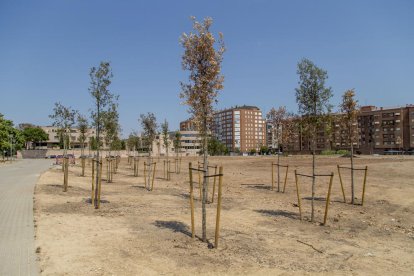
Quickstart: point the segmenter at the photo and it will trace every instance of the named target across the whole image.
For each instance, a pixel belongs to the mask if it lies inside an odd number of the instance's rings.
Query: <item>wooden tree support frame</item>
[[[139,173],[139,159],[138,157],[134,157],[133,160],[133,167],[132,165],[134,173],[134,175],[133,173],[134,177],[138,177]]]
[[[118,154],[115,158],[114,174],[117,174],[120,162],[121,162],[121,158]]]
[[[63,166],[64,179],[63,180],[63,192],[67,192],[68,186],[68,179],[69,163],[69,159],[68,157],[64,157],[62,162]]]
[[[207,203],[214,203],[214,199],[216,186],[217,170],[218,170],[219,167],[216,165],[208,165],[209,170],[210,169],[214,169],[214,175],[216,175],[216,176],[213,176],[213,188],[212,193],[211,202],[208,201],[208,197],[207,199]],[[198,182],[200,193],[200,201],[202,197],[202,183],[201,178],[202,180],[201,173],[205,171],[202,169],[204,164],[203,162],[198,161]]]
[[[152,191],[154,186],[155,173],[156,169],[156,164],[158,163],[154,162],[150,163],[144,162],[144,177],[145,187],[148,191]],[[151,177],[148,181],[147,177],[147,174],[151,175],[152,173],[152,180]]]
[[[219,241],[220,221],[221,214],[222,196],[223,171],[223,166],[219,166],[221,167],[213,166],[220,171],[217,175],[217,170],[215,170],[215,174],[206,176],[204,177],[211,178],[209,177],[219,178],[218,185],[217,208],[216,212],[216,216],[215,237],[214,248],[218,248]],[[192,239],[196,238],[195,237],[195,224],[194,215],[195,211],[194,206],[194,192],[193,175],[193,171],[198,171],[198,173],[206,171],[199,169],[200,161],[197,168],[193,168],[191,161],[189,164],[190,191],[190,198],[191,220],[191,227]],[[214,193],[213,196],[214,198]]]
[[[356,168],[341,166],[337,165],[338,173],[341,186],[343,195],[343,199],[346,204],[345,192],[344,191],[343,181],[340,168],[341,169],[348,169],[352,171],[364,171],[363,185],[362,194],[361,206],[365,205],[364,204],[364,202],[366,187],[366,182],[367,178],[368,166],[365,166],[365,168]]]
[[[174,162],[175,172],[176,174],[180,174],[181,170],[181,157],[176,157],[175,159],[174,157]]]
[[[115,159],[111,157],[107,157],[106,160],[107,175],[107,179],[106,179],[108,183],[112,183],[113,181],[114,165],[113,161],[115,160]]]
[[[94,208],[99,209],[100,207],[101,187],[102,171],[102,161],[103,160],[99,161],[96,159],[92,159],[92,169],[91,194],[91,203],[96,207]],[[97,166],[99,162],[100,168],[98,179],[98,185],[94,185],[96,184],[96,180]],[[98,197],[96,201],[95,199],[95,191],[96,187],[98,190]]]
[[[298,203],[300,218],[301,221],[302,219],[302,211],[301,200],[299,184],[299,180],[298,176],[306,177],[310,178],[323,177],[330,177],[330,178],[327,195],[325,208],[323,225],[326,225],[330,201],[331,191],[333,181],[334,173],[328,174],[315,174],[311,175],[301,174],[297,173],[297,170],[294,171],[295,175],[295,179],[297,194]]]
[[[277,167],[279,171],[280,166],[286,168],[286,170],[284,182],[283,189],[282,193],[285,193],[286,183],[287,185],[287,179],[288,175],[289,167],[288,165],[283,165],[276,163],[272,162],[271,170],[272,170],[271,174],[272,182],[271,189],[274,190],[274,182],[275,184],[274,177],[274,167]],[[277,185],[278,187],[278,192],[280,192],[280,187],[279,178],[277,179],[278,181]]]
[[[163,169],[164,179],[168,181],[172,180],[171,179],[171,172],[172,174],[171,167],[171,160],[163,160],[163,166],[164,164]]]
[[[84,156],[79,157],[81,158],[81,167],[82,171],[81,172],[81,176],[84,177],[85,175],[86,159],[86,157]]]

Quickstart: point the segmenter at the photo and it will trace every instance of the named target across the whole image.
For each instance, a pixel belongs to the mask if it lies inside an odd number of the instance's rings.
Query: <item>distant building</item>
[[[36,148],[41,149],[59,149],[62,139],[59,134],[58,128],[51,126],[41,126],[42,129],[48,134],[49,138],[46,142],[36,143]],[[72,128],[69,134],[68,132],[69,138],[69,148],[74,149],[82,147],[82,143],[78,140],[81,134],[77,128]],[[91,128],[87,130],[85,143],[84,144],[84,148],[88,148],[90,144],[90,138],[95,137],[95,129]]]
[[[261,146],[267,145],[266,138],[266,123],[262,116],[262,112],[257,106],[238,106],[220,111],[216,112],[213,117],[212,130],[212,134],[232,152],[248,152],[254,149],[254,150],[259,151]]]
[[[356,138],[353,145],[355,152],[365,154],[372,154],[376,153],[380,154],[395,153],[403,151],[414,153],[414,104],[400,107],[378,108],[374,106],[362,106],[358,114],[354,129]],[[331,150],[350,149],[349,136],[349,131],[340,124],[340,119],[341,113],[333,114],[332,126],[330,126],[331,132],[327,132],[327,126],[318,128],[316,144],[316,151]],[[296,132],[288,145],[284,145],[285,150],[292,152],[303,153],[309,153],[311,150],[310,139],[298,127]]]
[[[180,135],[181,133],[180,144],[181,146],[179,150],[180,154],[183,154],[188,156],[195,155],[199,155],[201,151],[202,147],[201,141],[201,137],[199,133],[193,120],[189,119],[184,121],[180,122]]]

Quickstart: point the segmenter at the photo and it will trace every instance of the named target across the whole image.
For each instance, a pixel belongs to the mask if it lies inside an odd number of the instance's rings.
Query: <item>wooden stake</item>
[[[272,161],[271,168],[271,180],[272,178],[271,182],[272,181],[271,189],[274,190],[274,164]]]
[[[100,169],[101,167],[99,174],[98,185],[97,189],[98,187],[98,196],[97,205],[98,203],[97,209],[101,208],[100,207],[101,199],[101,187],[102,171],[102,166],[103,162],[101,160],[100,163]]]
[[[145,189],[147,189],[147,185],[146,170],[146,163],[144,160],[144,177]]]
[[[332,173],[330,179],[330,181],[327,195],[326,202],[326,206],[325,210],[324,221],[323,225],[327,225],[326,224],[328,213],[329,206],[330,204],[330,200],[331,190],[334,174],[335,173]]]
[[[214,176],[213,189],[212,198],[211,203],[214,203],[215,187],[216,187],[216,176]],[[214,174],[217,175],[217,166],[216,164]]]
[[[154,162],[153,172],[153,176],[151,186],[151,192],[153,189],[155,176],[156,164],[156,162]]]
[[[302,216],[301,201],[299,188],[298,179],[297,172],[295,169],[295,178],[297,193],[298,203],[300,218],[300,220],[302,220]]]
[[[364,202],[366,187],[366,182],[367,176],[368,166],[365,167],[364,179],[363,184],[363,188],[362,197],[361,206],[363,206]]]
[[[200,164],[199,162],[198,165],[198,173],[199,179],[198,183],[200,196],[200,201],[202,201],[202,194],[201,179]]]
[[[93,158],[92,165],[92,180],[91,184],[92,188],[91,198],[91,202],[93,205],[95,194],[95,184],[94,186],[95,178],[95,161]]]
[[[85,168],[86,162],[85,157],[81,157],[81,160],[82,172],[81,176],[85,176]]]
[[[289,166],[286,166],[286,171],[285,178],[284,182],[283,193],[285,193],[285,189],[286,187],[288,174]]]
[[[346,203],[345,191],[344,190],[343,182],[340,170],[340,166],[338,165],[337,164],[338,173],[340,181],[341,188],[343,196],[344,203]]]
[[[191,218],[191,227],[192,239],[196,238],[195,237],[194,217],[194,203],[193,186],[193,181],[192,168],[192,164],[190,161],[189,165],[189,169],[190,185],[190,200]]]
[[[218,248],[219,233],[220,225],[221,205],[222,201],[222,182],[223,168],[224,167],[220,166],[219,171],[219,179],[218,196],[217,211],[216,220],[215,239],[215,248]]]

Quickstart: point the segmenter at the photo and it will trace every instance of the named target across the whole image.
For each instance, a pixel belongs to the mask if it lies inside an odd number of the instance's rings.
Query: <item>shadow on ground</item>
[[[267,216],[280,216],[292,219],[299,219],[299,215],[293,212],[286,211],[280,210],[268,210],[260,209],[258,210],[254,210],[254,211],[264,215]]]
[[[252,189],[267,190],[271,190],[271,186],[270,186],[266,184],[241,184],[241,186],[247,188]]]
[[[178,221],[161,221],[157,220],[154,224],[155,226],[160,228],[172,230],[174,232],[179,232],[191,237],[192,235],[188,228],[188,226],[182,222]]]

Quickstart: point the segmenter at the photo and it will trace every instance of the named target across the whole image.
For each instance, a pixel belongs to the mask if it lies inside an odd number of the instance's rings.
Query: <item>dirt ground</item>
[[[224,166],[223,193],[219,247],[215,249],[197,239],[191,240],[190,219],[188,162],[198,163],[196,158],[182,158],[181,174],[171,174],[171,181],[163,180],[162,159],[158,162],[153,192],[144,188],[143,170],[143,158],[140,162],[139,176],[135,177],[126,159],[122,159],[118,173],[113,177],[114,183],[102,182],[102,208],[96,211],[90,203],[91,168],[87,165],[85,177],[81,177],[79,165],[70,167],[68,192],[62,192],[63,174],[59,167],[47,171],[40,178],[35,191],[35,207],[36,239],[42,273],[48,275],[187,275],[199,274],[222,275],[246,274],[273,275],[309,274],[340,275],[414,275],[414,157],[374,156],[356,158],[356,167],[361,168],[368,164],[368,179],[364,206],[343,203],[336,164],[348,165],[349,158],[317,156],[318,174],[335,173],[327,225],[322,225],[329,179],[325,177],[317,178],[316,209],[316,219],[314,223],[309,222],[310,212],[311,178],[299,177],[299,183],[303,207],[304,219],[300,220],[294,176],[294,170],[304,174],[311,174],[311,156],[306,156],[281,157],[281,163],[290,165],[285,193],[277,192],[277,183],[271,191],[271,163],[276,157],[210,157],[210,164]],[[207,233],[210,244],[214,242],[216,201],[208,205],[207,216]],[[201,206],[196,183],[196,236],[201,236]],[[356,192],[357,202],[361,202],[362,180],[362,170],[356,173]],[[351,201],[349,171],[343,171],[347,202]],[[285,170],[281,170],[281,184],[283,184]],[[199,176],[195,173],[196,182]]]

